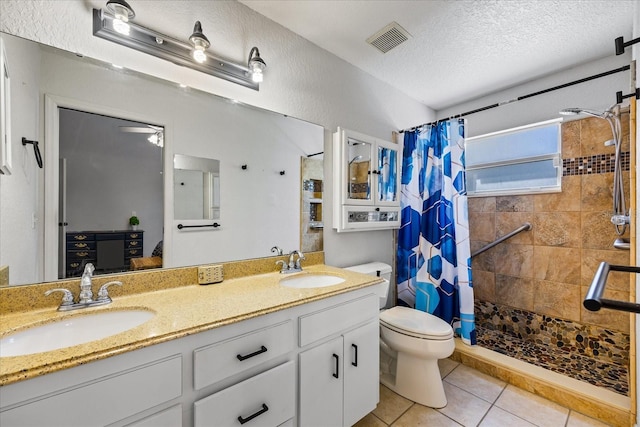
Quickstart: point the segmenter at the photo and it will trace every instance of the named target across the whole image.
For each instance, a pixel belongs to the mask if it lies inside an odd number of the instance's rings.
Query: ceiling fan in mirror
[[[147,140],[151,143],[159,147],[163,147],[164,133],[164,128],[159,126],[149,125],[144,126],[120,126],[119,128],[121,132],[132,133],[150,134]]]

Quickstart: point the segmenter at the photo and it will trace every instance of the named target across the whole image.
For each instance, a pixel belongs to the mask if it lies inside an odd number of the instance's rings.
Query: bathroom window
[[[492,133],[466,139],[465,144],[467,194],[472,197],[523,194],[561,191],[561,179],[562,175],[560,119],[557,119]]]

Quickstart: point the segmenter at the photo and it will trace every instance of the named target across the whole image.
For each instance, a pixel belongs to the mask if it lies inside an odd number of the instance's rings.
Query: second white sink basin
[[[344,282],[345,279],[337,276],[322,274],[304,274],[291,277],[287,277],[280,280],[280,284],[286,287],[299,288],[312,288],[332,286]]]
[[[151,319],[155,314],[150,311],[135,309],[136,310],[108,311],[68,317],[54,322],[31,327],[8,335],[0,339],[0,357],[11,357],[39,353],[73,346],[101,339],[126,331],[142,324]]]

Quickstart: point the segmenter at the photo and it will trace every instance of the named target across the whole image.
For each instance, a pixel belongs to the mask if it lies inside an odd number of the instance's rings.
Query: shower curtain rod
[[[589,81],[608,76],[620,72],[630,70],[630,65],[626,65],[621,67],[570,82],[542,90],[505,101],[500,102],[451,116],[431,122],[425,123],[421,125],[398,131],[398,133],[401,133],[409,131],[413,131],[423,126],[434,125],[442,121],[451,119],[460,118],[469,115],[501,106],[550,92]]]

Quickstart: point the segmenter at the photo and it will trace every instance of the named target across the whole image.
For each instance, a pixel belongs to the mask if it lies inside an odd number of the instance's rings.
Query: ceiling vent
[[[409,33],[396,22],[392,22],[372,36],[367,39],[367,42],[382,52],[382,53],[386,53],[407,40],[411,37]]]

